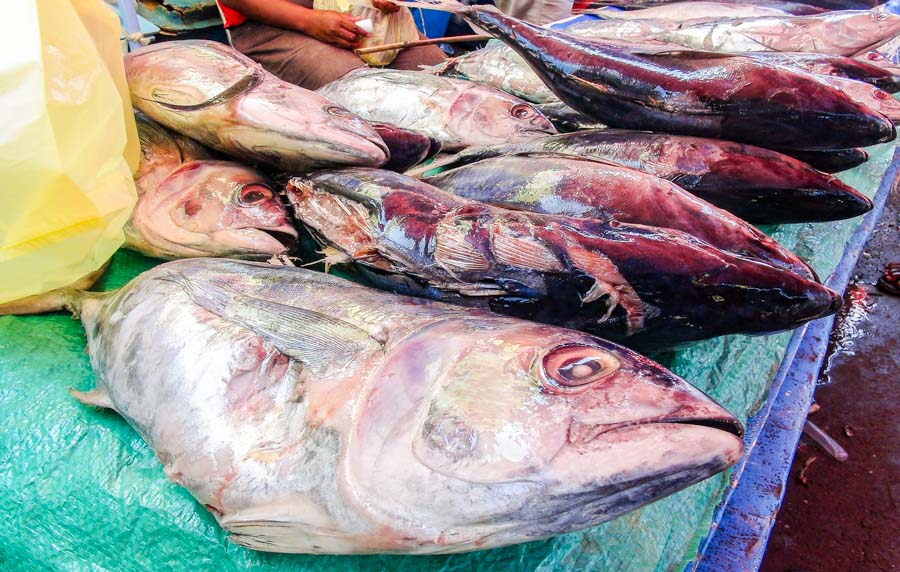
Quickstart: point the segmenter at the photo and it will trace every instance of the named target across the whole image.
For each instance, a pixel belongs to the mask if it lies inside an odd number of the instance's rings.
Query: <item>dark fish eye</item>
[[[542,364],[543,376],[553,389],[577,388],[582,387],[600,380],[616,372],[620,367],[620,361],[610,353],[595,347],[584,345],[568,345],[557,347],[550,351],[543,357]]]
[[[337,106],[327,106],[325,109],[326,112],[331,115],[337,117],[351,117],[352,113],[345,109]]]
[[[249,184],[241,187],[238,194],[238,200],[241,205],[248,206],[256,205],[274,198],[274,194],[272,190],[266,186],[261,184]]]
[[[528,105],[524,104],[517,104],[512,107],[510,111],[512,116],[518,119],[526,119],[534,115],[534,111],[532,107]]]

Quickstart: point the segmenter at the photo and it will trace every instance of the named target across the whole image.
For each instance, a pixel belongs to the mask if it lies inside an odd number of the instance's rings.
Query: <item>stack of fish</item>
[[[216,257],[261,259],[292,253],[301,227],[320,243],[325,264],[352,264],[376,290],[317,272],[270,264],[204,258],[171,262],[144,273],[116,293],[57,292],[53,300],[77,309],[85,326],[98,387],[76,398],[121,413],[156,451],[169,478],[187,488],[240,544],[258,550],[323,553],[432,553],[471,550],[542,538],[596,525],[730,467],[742,453],[741,428],[735,418],[686,382],[634,351],[666,348],[726,334],[782,331],[837,311],[840,301],[805,262],[748,223],[815,222],[859,216],[872,208],[868,198],[806,162],[837,171],[866,159],[858,148],[894,139],[897,104],[883,93],[900,89],[900,75],[868,51],[900,29],[899,18],[882,11],[789,15],[773,8],[704,3],[702,21],[685,22],[693,8],[666,6],[625,13],[567,34],[528,25],[492,10],[436,0],[426,6],[456,11],[503,42],[452,62],[437,71],[360,70],[314,92],[284,83],[224,45],[197,41],[160,43],[127,56],[126,69],[143,145],[139,202],[126,229],[128,247],[159,258]],[[595,128],[560,135],[535,103],[551,104],[561,126]],[[750,55],[746,39],[787,29]],[[459,152],[416,167],[442,150]],[[794,53],[814,46],[829,53]]]

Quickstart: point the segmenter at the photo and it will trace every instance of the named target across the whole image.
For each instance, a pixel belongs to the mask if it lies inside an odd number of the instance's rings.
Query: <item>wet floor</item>
[[[900,298],[884,294],[874,286],[886,262],[900,260],[900,192],[895,188],[881,219],[856,268],[854,279],[845,296],[845,305],[832,335],[831,353],[821,374],[810,419],[834,438],[850,453],[847,462],[838,462],[805,436],[801,439],[789,478],[787,492],[761,568],[762,572],[868,572],[900,570],[900,387]]]

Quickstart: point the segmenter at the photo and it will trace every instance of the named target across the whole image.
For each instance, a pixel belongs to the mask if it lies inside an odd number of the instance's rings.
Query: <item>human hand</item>
[[[310,19],[304,33],[321,41],[348,49],[352,49],[358,46],[361,40],[370,34],[356,26],[357,18],[351,15],[329,10],[314,11],[315,17]]]
[[[389,0],[370,0],[373,7],[385,13],[394,13],[400,10],[402,7],[394,3]]]

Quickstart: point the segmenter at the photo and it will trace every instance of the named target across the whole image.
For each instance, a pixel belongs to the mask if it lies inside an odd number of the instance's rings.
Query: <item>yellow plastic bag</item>
[[[413,17],[409,9],[405,8],[393,13],[385,13],[373,7],[368,0],[314,0],[314,9],[321,10],[332,10],[353,15],[361,20],[370,19],[373,26],[373,32],[364,39],[360,47],[369,47],[392,43],[417,40],[419,36]],[[385,66],[391,63],[397,56],[400,50],[388,50],[360,56],[367,64],[374,66]]]
[[[137,197],[131,174],[138,165],[139,145],[126,86],[119,39],[120,31],[117,17],[102,0],[18,0],[4,3],[4,19],[11,23],[0,36],[0,165],[0,304],[65,286],[100,268],[124,241],[122,230]]]

